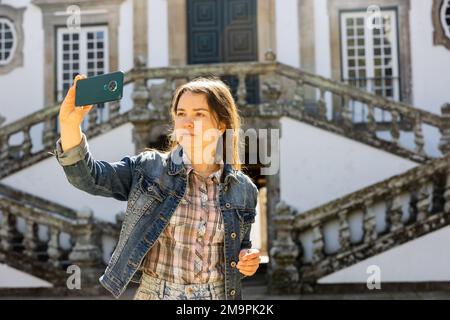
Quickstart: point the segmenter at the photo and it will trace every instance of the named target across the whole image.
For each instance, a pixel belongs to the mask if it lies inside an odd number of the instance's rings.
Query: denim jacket
[[[127,207],[118,242],[104,273],[99,279],[101,284],[117,298],[123,293],[130,281],[139,283],[142,273],[140,267],[144,257],[166,227],[184,195],[187,187],[187,173],[182,159],[183,149],[179,145],[169,153],[162,153],[155,150],[143,152],[134,156],[127,156],[116,162],[109,162],[93,159],[84,133],[80,144],[64,152],[62,151],[60,139],[56,142],[55,156],[62,167],[70,184],[79,189],[93,195],[108,197],[127,202]],[[244,276],[235,266],[239,259],[240,249],[251,248],[250,233],[251,225],[255,220],[258,190],[250,178],[240,171],[233,169],[230,164],[225,164],[219,187],[219,207],[223,216],[225,230],[224,245],[225,269],[225,293],[227,301],[242,299],[241,288],[241,280]]]

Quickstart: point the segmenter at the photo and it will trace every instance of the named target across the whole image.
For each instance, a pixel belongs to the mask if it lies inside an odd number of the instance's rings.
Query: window
[[[23,65],[23,49],[24,37],[22,23],[23,25],[23,14],[25,10],[25,7],[18,8],[3,4],[0,4],[0,75],[6,74]]]
[[[363,88],[371,92],[396,100],[400,100],[399,80],[399,72],[397,46],[397,27],[395,11],[382,11],[382,28],[366,28],[365,18],[366,12],[356,13],[342,13],[341,18],[343,70],[343,80],[358,87]]]
[[[104,74],[108,72],[108,41],[107,26],[97,26],[93,27],[82,27],[80,32],[73,32],[65,28],[59,28],[57,34],[57,52],[58,56],[57,77],[57,98],[59,102],[62,101],[73,82],[74,77],[78,74],[84,74],[88,77]],[[101,122],[106,119],[106,113],[107,109],[102,103],[94,107],[99,114],[98,120]],[[87,124],[83,122],[83,127]]]
[[[444,0],[441,7],[440,14],[440,20],[442,25],[442,29],[443,29],[445,34],[447,38],[450,38],[450,0]]]
[[[16,47],[17,39],[14,26],[9,20],[4,18],[0,18],[0,64],[4,65],[9,63],[13,59],[14,53]]]
[[[366,27],[366,12],[347,12],[341,14],[341,43],[342,71],[343,81],[350,84],[368,91],[397,101],[401,99],[397,39],[397,27],[396,12],[393,10],[382,11],[381,20],[374,23],[382,25],[380,29],[376,27],[372,29]],[[364,120],[366,110],[352,105],[354,121],[359,117]],[[355,115],[356,110],[360,110],[363,114],[359,115]],[[386,120],[383,113],[380,120]]]
[[[71,85],[76,74],[82,73],[89,77],[103,74],[108,72],[107,68],[108,64],[107,57],[107,29],[105,25],[100,27],[83,27],[81,32],[72,32],[65,28],[58,29],[58,68],[57,72],[58,76],[58,101],[62,101]]]

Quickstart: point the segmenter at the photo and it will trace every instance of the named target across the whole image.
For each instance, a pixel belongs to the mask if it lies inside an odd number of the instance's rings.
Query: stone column
[[[299,32],[300,60],[300,69],[313,73],[316,71],[315,63],[315,30],[314,7],[314,0],[299,0],[298,7]],[[316,91],[311,87],[307,87],[304,93],[305,97],[305,106],[307,109],[309,105],[313,105],[316,100]]]
[[[151,111],[147,108],[150,101],[150,93],[147,84],[147,79],[143,77],[137,76],[134,82],[134,87],[132,95],[133,103],[133,109],[130,115],[130,120],[133,125],[132,136],[132,140],[135,145],[135,152],[139,153],[148,146],[150,129],[150,123]],[[138,72],[146,68],[148,59],[148,0],[133,0],[133,38],[134,60],[134,69]]]
[[[132,95],[133,103],[133,107],[129,114],[129,121],[133,124],[132,137],[132,141],[135,145],[135,152],[140,153],[148,145],[149,141],[151,125],[152,112],[148,107],[150,100],[150,93],[147,87],[147,80],[143,74],[146,65],[146,61],[141,55],[135,59],[134,73],[134,85]]]
[[[292,239],[291,232],[293,228],[294,218],[295,211],[283,202],[281,202],[277,205],[276,212],[276,216],[274,220],[276,231],[276,237],[273,246],[270,250],[271,267],[269,271],[269,291],[272,293],[290,293],[295,292],[299,282],[299,274],[295,264],[299,252],[297,246]]]
[[[99,276],[100,276],[103,268],[100,268],[101,258],[101,253],[95,232],[93,214],[92,210],[88,208],[85,208],[77,212],[77,222],[73,230],[72,237],[74,237],[75,245],[69,255],[69,259],[73,265],[77,265],[81,270],[82,288],[84,283],[93,284],[97,284]]]
[[[300,65],[303,70],[315,73],[315,31],[314,8],[314,0],[299,0],[298,6],[299,8],[299,28],[300,58]]]
[[[148,59],[148,0],[133,0],[133,38],[134,60],[143,58],[146,62]]]

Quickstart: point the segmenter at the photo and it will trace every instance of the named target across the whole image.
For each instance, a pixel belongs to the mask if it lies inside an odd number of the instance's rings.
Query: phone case
[[[75,106],[82,106],[107,102],[121,99],[123,94],[123,84],[124,74],[121,70],[116,72],[110,73],[92,77],[86,79],[78,80],[76,86]]]

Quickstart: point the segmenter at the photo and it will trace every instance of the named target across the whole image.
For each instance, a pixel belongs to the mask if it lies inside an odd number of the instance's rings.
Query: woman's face
[[[183,148],[188,153],[189,157],[193,163],[202,163],[209,162],[211,157],[213,157],[215,153],[218,139],[225,130],[225,126],[219,124],[213,112],[207,102],[206,94],[198,94],[187,91],[181,95],[176,109],[174,130],[176,140]]]

